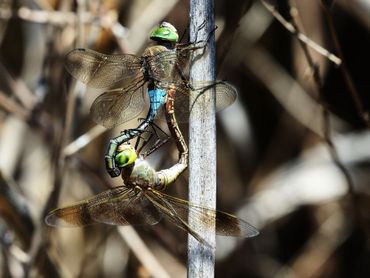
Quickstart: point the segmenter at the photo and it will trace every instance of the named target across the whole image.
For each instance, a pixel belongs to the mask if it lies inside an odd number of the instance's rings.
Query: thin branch
[[[75,86],[71,86],[71,89],[68,95],[66,114],[63,131],[60,138],[59,142],[57,142],[57,153],[54,165],[54,186],[42,210],[41,218],[43,219],[53,206],[54,207],[59,197],[63,182],[66,169],[66,158],[63,152],[64,148],[72,136],[74,125],[77,121],[77,114],[75,109],[76,105],[76,99],[78,96]],[[30,263],[30,267],[34,264],[39,264],[40,260],[44,259],[44,255],[47,243],[47,240],[40,240],[45,238],[46,231],[45,226],[41,226],[35,233],[31,250],[30,255],[32,259]],[[83,22],[80,20],[77,25],[79,30],[82,30],[82,26]],[[78,1],[79,6],[80,5],[83,0]],[[77,41],[81,41],[81,38],[77,37]],[[82,13],[84,8],[79,8]],[[76,18],[81,19],[81,16]]]
[[[314,50],[318,53],[326,57],[336,65],[340,65],[342,61],[341,60],[341,59],[313,41],[304,34],[297,29],[295,25],[288,22],[282,17],[280,13],[276,11],[275,7],[271,5],[264,0],[260,0],[262,3],[271,14],[290,32],[300,41]]]
[[[17,235],[19,240],[22,244],[24,249],[32,249],[32,245],[34,241],[34,231],[35,231],[29,211],[25,205],[25,200],[18,195],[14,193],[14,189],[18,186],[12,180],[3,176],[0,171],[0,211],[2,216],[8,224]],[[55,266],[50,259],[46,252],[40,253],[39,254],[42,258],[42,264],[37,265],[38,270],[41,275],[46,276],[50,275],[53,277],[57,277],[57,271]],[[24,265],[26,273],[30,264],[34,259],[31,252],[27,254],[21,249],[14,245],[8,250],[19,260],[21,260]]]
[[[260,80],[286,111],[304,126],[308,128],[313,132],[321,137],[324,137],[320,115],[316,112],[320,111],[320,104],[307,94],[307,93],[294,78],[273,60],[266,51],[256,48],[251,47],[244,59],[243,63],[246,68],[254,74],[256,78]],[[344,122],[331,113],[329,116],[334,124],[334,129],[340,127],[344,127]]]
[[[291,264],[291,269],[293,270],[297,277],[319,277],[321,273],[323,266],[329,261],[340,246],[350,235],[350,230],[348,226],[348,221],[343,210],[334,205],[333,211],[330,211],[328,216],[320,225],[316,233],[314,233],[302,249],[302,250],[294,259]],[[279,273],[278,277],[286,277],[284,273]],[[310,267],[307,267],[308,263]]]
[[[31,217],[28,209],[24,199],[18,194],[16,194],[16,190],[17,186],[14,181],[10,178],[4,176],[2,172],[0,172],[0,212],[3,218],[6,222],[9,227],[12,227],[12,229],[17,235],[19,241],[24,249],[26,250],[30,247],[31,236],[33,232],[34,228]]]
[[[13,114],[14,115],[19,118],[23,121],[27,121],[29,117],[30,114],[28,110],[27,110],[12,99],[8,97],[1,91],[0,92],[0,107],[6,111]]]
[[[336,50],[339,56],[342,61],[342,63],[339,68],[343,78],[351,97],[352,97],[354,104],[362,120],[369,130],[370,128],[370,117],[369,113],[365,108],[360,96],[356,88],[352,78],[350,74],[346,63],[343,58],[343,54],[338,38],[334,25],[334,23],[330,11],[329,7],[322,1],[323,11],[324,9],[324,14],[327,20],[329,28],[334,44]]]
[[[151,251],[148,248],[136,232],[133,227],[129,226],[123,227],[118,227],[118,231],[120,235],[124,240],[125,242],[130,248],[138,259],[148,271],[151,277],[165,278],[170,276],[162,265],[158,261]]]
[[[356,204],[356,199],[355,186],[353,180],[349,171],[340,160],[338,153],[334,144],[331,137],[331,129],[330,114],[328,106],[325,100],[325,96],[323,88],[323,83],[320,76],[319,69],[308,50],[307,46],[304,42],[300,41],[300,44],[307,61],[313,73],[313,77],[317,90],[319,94],[319,101],[322,107],[323,127],[324,139],[328,147],[331,156],[334,163],[342,173],[345,177],[348,188],[348,192],[351,198],[357,222],[362,225],[361,217],[360,216],[360,212]],[[293,21],[294,28],[298,31],[298,28],[294,21],[294,16]]]
[[[14,79],[10,74],[4,65],[0,62],[0,74],[7,84],[11,90],[12,93],[16,96],[19,101],[26,109],[31,110],[33,109],[35,104],[36,104],[37,100],[36,96],[32,93],[22,79]]]
[[[87,132],[77,138],[66,146],[63,151],[63,155],[66,157],[70,156],[74,154],[87,145],[94,139],[102,134],[108,130],[102,126],[96,125]]]

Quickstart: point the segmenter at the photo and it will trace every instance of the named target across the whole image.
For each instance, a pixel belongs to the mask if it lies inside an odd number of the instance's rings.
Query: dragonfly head
[[[123,168],[128,166],[134,164],[135,161],[137,157],[137,155],[134,147],[133,147],[129,144],[120,144],[117,149],[118,153],[115,157],[115,160],[116,164],[119,168]]]
[[[167,22],[162,22],[159,26],[152,30],[150,34],[150,39],[161,42],[169,42],[173,44],[177,43],[179,38],[178,33],[175,27],[171,24]]]

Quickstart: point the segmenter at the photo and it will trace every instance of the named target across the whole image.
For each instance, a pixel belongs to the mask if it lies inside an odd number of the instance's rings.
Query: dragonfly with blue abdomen
[[[116,153],[117,146],[141,134],[154,120],[160,107],[167,101],[167,91],[169,86],[174,86],[176,91],[175,100],[175,110],[179,118],[186,119],[189,113],[189,92],[203,93],[205,87],[214,86],[216,93],[216,110],[221,110],[234,102],[237,94],[235,88],[225,82],[201,82],[194,84],[187,82],[186,75],[183,70],[192,51],[206,46],[207,41],[201,41],[179,45],[177,31],[171,24],[164,22],[151,32],[150,37],[156,44],[145,49],[144,53],[140,56],[126,54],[120,55],[108,55],[85,49],[76,49],[67,54],[65,63],[67,69],[73,76],[89,86],[100,88],[110,88],[108,90],[96,98],[91,107],[91,113],[94,121],[106,127],[111,128],[134,118],[143,110],[148,98],[150,104],[148,113],[145,119],[137,128],[126,130],[118,136],[110,140],[105,157],[106,170],[113,177],[120,175],[120,170],[116,167],[114,157]]]
[[[121,144],[118,148],[118,153],[115,157],[116,163],[122,171],[122,177],[124,185],[107,190],[90,198],[66,207],[53,210],[47,215],[45,220],[48,225],[55,226],[69,226],[73,227],[101,223],[113,225],[141,225],[145,224],[152,225],[157,224],[161,219],[165,218],[190,234],[200,242],[208,246],[211,246],[202,236],[195,231],[196,226],[204,226],[208,227],[215,224],[217,235],[251,237],[258,235],[258,230],[245,221],[227,213],[198,205],[163,193],[167,186],[173,183],[187,167],[188,151],[185,141],[178,126],[174,112],[174,101],[173,94],[176,89],[168,88],[169,100],[166,104],[166,117],[169,129],[176,142],[179,153],[179,162],[170,168],[159,171],[155,171],[145,160],[138,158],[134,148],[127,144]],[[194,226],[189,225],[188,216],[190,212],[193,218],[191,222]]]

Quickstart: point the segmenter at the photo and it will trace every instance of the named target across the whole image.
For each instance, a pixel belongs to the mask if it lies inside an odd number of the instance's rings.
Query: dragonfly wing
[[[223,81],[218,81],[215,88],[216,90],[216,110],[217,112],[222,110],[234,103],[237,97],[237,91],[235,87],[228,83]]]
[[[90,211],[93,219],[97,222],[113,225],[142,225],[146,224],[153,225],[158,223],[161,219],[161,215],[151,202],[146,199],[141,193],[137,193],[130,189],[129,188],[128,193],[122,195],[121,188],[116,188],[109,190],[109,198],[102,203],[100,199],[96,204],[91,204]]]
[[[176,95],[174,103],[176,116],[178,122],[188,122],[191,111],[199,97],[203,94],[210,89],[214,88],[216,93],[216,112],[220,111],[231,105],[235,101],[237,97],[237,91],[235,87],[226,82],[222,81],[211,82],[211,81],[192,82],[191,88],[183,83],[179,83],[178,85],[175,85],[176,89]],[[194,99],[190,100],[190,93],[194,93]]]
[[[90,112],[92,117],[95,122],[102,125],[107,128],[111,128],[118,125],[128,121],[134,118],[140,114],[145,107],[145,99],[146,95],[144,83],[141,83],[136,86],[140,86],[135,90],[131,90],[125,91],[125,89],[120,89],[108,91],[102,94],[96,98],[91,107]]]
[[[145,194],[152,203],[165,217],[167,219],[180,228],[192,235],[196,239],[203,244],[212,247],[208,242],[190,227],[187,220],[187,216],[182,211],[178,211],[171,203],[166,200],[168,196],[159,192],[155,190],[147,191]]]
[[[245,221],[233,215],[224,212],[203,207],[178,198],[173,197],[166,194],[160,193],[163,198],[165,198],[166,202],[172,206],[173,210],[175,210],[178,216],[187,221],[189,211],[191,211],[192,218],[192,222],[197,226],[212,225],[214,218],[216,221],[216,234],[224,236],[247,237],[252,237],[258,235],[259,233],[257,229]]]
[[[49,212],[45,219],[45,223],[50,226],[72,227],[83,226],[89,225],[94,223],[93,219],[90,217],[87,205],[87,201],[83,201],[67,207],[62,208],[58,208]]]
[[[105,191],[90,198],[76,203],[72,205],[65,207],[56,209],[52,211],[46,216],[45,221],[48,225],[53,226],[62,226],[66,227],[83,226],[94,224],[100,221],[96,221],[96,217],[106,217],[107,221],[110,221],[114,216],[115,211],[110,209],[109,205],[111,201],[114,196],[116,197],[120,196],[123,202],[133,196],[129,195],[131,191],[124,187],[117,187],[117,188],[110,190]],[[116,215],[115,217],[119,219]],[[108,203],[108,205],[104,204]]]
[[[105,88],[110,87],[120,81],[125,79],[132,80],[140,78],[140,79],[144,79],[141,63],[141,58],[134,55],[125,54],[123,55],[108,55],[87,49],[75,49],[66,54],[65,63],[66,68],[71,75],[82,82],[92,87],[99,88]]]
[[[45,221],[49,226],[63,226],[68,227],[84,226],[97,223],[103,223],[113,225],[138,225],[147,224],[154,225],[160,220],[161,216],[156,208],[147,200],[139,196],[131,189],[121,186],[103,192],[92,197],[91,198],[63,208],[59,208],[52,211],[46,216]]]

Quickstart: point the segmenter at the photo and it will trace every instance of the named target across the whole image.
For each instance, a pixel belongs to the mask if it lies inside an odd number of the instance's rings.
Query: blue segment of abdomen
[[[150,89],[148,92],[150,103],[149,111],[147,119],[152,121],[155,117],[159,108],[165,103],[165,99],[166,95],[167,94],[165,89],[157,88],[155,89]]]

